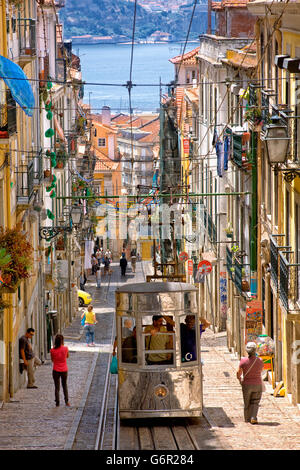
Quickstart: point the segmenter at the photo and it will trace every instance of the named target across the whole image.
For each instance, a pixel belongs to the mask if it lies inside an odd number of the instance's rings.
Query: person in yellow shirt
[[[97,323],[96,316],[93,310],[93,306],[89,305],[87,310],[83,312],[81,316],[82,320],[85,316],[84,328],[86,339],[87,346],[95,346],[94,340],[95,332],[95,324]]]
[[[147,325],[144,329],[144,333],[147,334],[145,341],[145,349],[147,350],[160,351],[166,349],[171,349],[172,334],[168,333],[167,327],[163,325],[164,317],[166,321],[169,319],[160,315],[155,315],[152,317],[153,325]],[[168,364],[172,363],[172,356],[170,353],[154,352],[146,355],[147,362],[149,365],[153,365]]]

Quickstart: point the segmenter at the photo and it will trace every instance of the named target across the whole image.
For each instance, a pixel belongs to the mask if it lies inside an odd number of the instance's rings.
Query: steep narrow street
[[[96,288],[94,277],[90,276],[88,280],[87,289],[92,295],[97,318],[95,348],[87,348],[80,324],[80,311],[72,324],[64,330],[65,343],[70,349],[68,380],[71,408],[61,405],[58,409],[54,402],[54,386],[51,373],[52,367],[50,360],[36,370],[37,390],[20,389],[11,401],[3,404],[0,414],[0,449],[53,450],[73,449],[92,450],[103,398],[103,383],[108,361],[112,350],[114,315],[114,293],[117,286],[123,283],[118,264],[114,262],[112,278],[103,280],[101,289]],[[243,422],[243,404],[241,388],[236,378],[238,358],[227,350],[226,333],[213,334],[212,330],[207,330],[202,337],[202,352],[204,380],[203,384],[204,398],[204,407],[203,418],[187,420],[189,428],[199,449],[224,450],[272,449],[281,450],[300,450],[300,410],[289,403],[288,398],[273,398],[271,386],[267,384],[267,390],[263,396],[259,413],[259,422],[256,426]],[[142,282],[151,269],[151,263],[139,262],[134,276],[129,267],[126,282]],[[101,372],[98,385],[88,400],[88,396],[92,387],[92,381],[96,366]],[[173,443],[164,442],[164,449],[172,449]],[[126,450],[135,450],[127,439]],[[169,425],[165,422],[161,425],[160,432]],[[82,427],[78,435],[79,423]],[[180,420],[175,420],[178,427]],[[148,424],[144,419],[144,427]]]

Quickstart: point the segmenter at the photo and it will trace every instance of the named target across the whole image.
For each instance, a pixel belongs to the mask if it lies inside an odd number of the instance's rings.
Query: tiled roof
[[[251,69],[256,67],[257,65],[257,55],[251,51],[252,45],[250,49],[251,52],[245,48],[242,49],[238,51],[234,50],[227,50],[226,57],[227,58],[221,61],[224,62],[235,67],[240,67],[243,69]]]
[[[249,2],[249,0],[223,0],[220,2],[212,2],[212,10],[220,10],[226,8],[244,8]]]
[[[117,170],[119,163],[119,161],[114,161],[107,157],[105,154],[94,147],[91,148],[94,152],[97,159],[96,162],[95,166],[94,173],[105,172],[105,171],[110,172]]]
[[[157,142],[159,139],[160,124],[160,120],[158,116],[156,119],[141,127],[141,131],[149,132],[149,135],[147,135],[139,140],[139,142],[140,142],[147,143],[145,142],[153,143]]]
[[[170,62],[174,64],[180,64],[181,62],[186,65],[195,65],[197,60],[197,54],[200,48],[201,47],[198,47],[194,49],[193,50],[186,53],[182,56],[182,54],[176,56],[171,59],[169,59]]]

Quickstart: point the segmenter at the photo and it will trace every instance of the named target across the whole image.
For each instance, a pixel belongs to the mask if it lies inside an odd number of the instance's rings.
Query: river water
[[[80,56],[81,62],[82,78],[87,84],[84,88],[84,103],[91,103],[93,113],[101,112],[102,106],[106,105],[111,107],[113,115],[120,111],[129,114],[129,100],[126,85],[130,78],[131,44],[98,44],[96,45],[74,45],[73,52]],[[167,84],[174,79],[174,65],[170,63],[169,59],[182,53],[183,44],[175,43],[167,44],[138,44],[133,46],[132,79],[133,87],[131,93],[131,100],[133,112],[156,111],[159,107],[160,83]],[[186,52],[195,48],[197,44],[191,43],[186,46]],[[166,91],[166,87],[162,85],[162,93]]]

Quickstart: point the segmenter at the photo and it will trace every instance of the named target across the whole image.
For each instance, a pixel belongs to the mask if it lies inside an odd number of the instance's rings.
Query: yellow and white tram
[[[177,282],[146,282],[120,286],[116,291],[116,315],[117,335],[119,395],[119,409],[120,419],[154,417],[193,417],[202,415],[202,376],[200,354],[200,323],[197,304],[197,290],[193,285]]]

